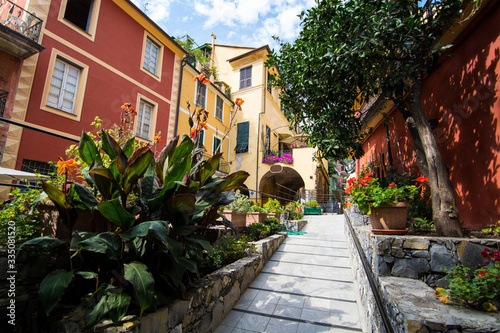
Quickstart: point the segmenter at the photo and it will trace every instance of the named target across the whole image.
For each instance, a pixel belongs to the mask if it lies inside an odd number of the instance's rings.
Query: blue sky
[[[212,42],[211,32],[217,36],[216,43],[221,44],[258,47],[268,44],[272,48],[278,48],[277,43],[271,39],[273,35],[279,36],[282,40],[291,42],[298,36],[300,20],[298,16],[301,11],[311,8],[315,5],[315,0],[130,0],[134,3],[170,35],[174,37],[181,37],[187,34],[193,38],[198,45]]]

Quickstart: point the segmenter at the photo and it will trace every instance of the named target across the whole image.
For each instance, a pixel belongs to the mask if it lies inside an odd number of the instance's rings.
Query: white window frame
[[[135,128],[134,132],[137,137],[144,140],[152,141],[155,133],[156,122],[157,108],[157,104],[147,99],[140,95],[138,96],[137,103],[137,108],[136,106],[137,114],[135,124]],[[139,131],[139,127],[143,125],[144,121],[143,106],[151,106],[151,112],[149,122],[149,129],[146,137],[143,132],[143,127]]]
[[[222,138],[221,138],[218,136],[214,134],[213,136],[212,143],[212,155],[216,155],[215,148],[216,139],[220,140],[220,151],[222,154]]]
[[[140,70],[157,80],[161,82],[161,76],[163,60],[164,47],[162,43],[146,31],[144,31],[144,35],[142,53],[141,57]],[[148,48],[152,48],[156,47],[158,52],[156,62],[156,67],[154,72],[149,70],[149,65],[145,66],[150,59],[146,55]]]
[[[55,65],[53,69],[49,93],[47,100],[47,106],[72,114],[75,114],[75,105],[77,97],[80,78],[82,69],[58,57],[55,62]],[[60,70],[56,68],[57,64],[61,64],[63,66],[62,70],[62,77],[55,77],[55,73]],[[58,95],[53,97],[58,101],[54,102],[50,102],[52,92],[57,89],[58,91]],[[60,87],[53,84],[55,80],[61,81]],[[65,102],[71,104],[71,107],[65,107]],[[71,83],[73,79],[77,82],[75,84]],[[71,71],[77,74],[76,75],[72,75]],[[69,98],[64,98],[69,96],[67,95],[73,95]],[[72,85],[73,89],[69,89]]]
[[[143,68],[148,71],[154,75],[157,75],[158,67],[158,63],[159,53],[161,49],[161,47],[154,42],[151,38],[147,38],[146,41],[145,51],[143,63]],[[156,51],[156,58],[153,58],[154,52],[151,51]]]
[[[252,65],[251,65],[240,69],[240,70],[239,89],[243,89],[248,88],[252,86]],[[245,76],[245,78],[242,78],[242,75],[245,70],[245,72],[249,71],[249,77]],[[249,84],[247,81],[249,80]]]
[[[96,33],[99,13],[100,9],[101,0],[93,0],[92,7],[90,11],[86,30],[83,30],[71,22],[65,19],[66,8],[67,6],[68,0],[62,0],[61,3],[59,12],[58,17],[58,21],[59,21],[76,32],[89,39],[94,42]]]
[[[195,99],[195,104],[200,106],[204,108],[206,108],[207,102],[208,88],[206,84],[202,85],[201,86],[198,81],[196,81],[195,92],[194,101]],[[199,97],[198,94],[198,89],[200,89],[200,85],[201,87],[201,89],[205,88],[205,90],[204,95],[202,99],[203,101],[203,105],[199,104],[198,103],[198,97],[202,98],[202,94],[201,93]]]
[[[215,118],[221,121],[223,121],[224,113],[224,99],[217,94],[216,93],[215,104],[214,111],[215,109],[214,116]],[[217,102],[220,100],[222,103],[222,107],[220,110],[220,118],[218,115],[218,107]]]
[[[42,110],[56,114],[73,120],[80,121],[85,93],[86,84],[88,76],[89,66],[65,54],[54,48],[52,51],[48,66],[40,108]],[[78,83],[75,90],[75,95],[73,101],[73,109],[71,110],[60,108],[59,103],[57,105],[49,103],[49,96],[57,60],[58,61],[66,65],[79,70],[79,74]]]

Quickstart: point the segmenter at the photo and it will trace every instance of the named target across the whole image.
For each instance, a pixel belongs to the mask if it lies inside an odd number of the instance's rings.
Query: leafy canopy
[[[282,89],[280,97],[286,116],[295,124],[299,124],[310,136],[311,143],[316,144],[326,157],[337,159],[362,156],[362,138],[358,134],[361,128],[360,114],[355,111],[363,102],[380,93],[385,98],[402,97],[416,79],[436,66],[439,54],[445,48],[436,42],[453,17],[459,13],[463,0],[429,0],[421,5],[415,0],[381,1],[359,0],[318,1],[317,6],[301,14],[302,31],[294,43],[281,43],[280,53],[273,52],[265,65],[277,68],[279,74],[272,83]]]

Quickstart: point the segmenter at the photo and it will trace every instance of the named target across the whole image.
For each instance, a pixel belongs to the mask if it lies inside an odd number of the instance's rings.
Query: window
[[[223,110],[224,104],[223,99],[219,96],[217,94],[216,98],[216,102],[215,117],[220,120],[222,121],[223,119]]]
[[[252,75],[251,69],[252,71],[252,66],[250,66],[240,70],[240,89],[246,88],[251,86],[251,73]]]
[[[49,175],[56,172],[56,167],[52,164],[48,164],[50,163],[40,161],[27,159],[23,159],[21,170],[22,171],[33,173],[39,173],[43,175]]]
[[[197,89],[200,89],[199,93],[199,95],[197,91],[196,98],[196,104],[204,108],[206,107],[206,101],[207,89],[206,85],[201,85],[197,84]]]
[[[198,145],[199,149],[200,148],[204,147],[205,131],[204,129],[201,129],[199,136]]]
[[[249,132],[249,122],[245,122],[241,123],[237,123],[237,140],[235,149],[236,153],[244,153],[248,152]]]
[[[222,140],[220,138],[216,137],[214,137],[213,140],[213,151],[212,149],[213,155],[217,154],[221,152],[221,144]]]
[[[151,40],[151,38],[147,38],[145,47],[144,56],[143,68],[156,76],[158,64],[160,46]]]
[[[66,8],[64,14],[64,18],[68,21],[72,23],[79,28],[88,33],[92,14],[93,4],[94,0],[67,0]]]
[[[150,131],[151,121],[153,113],[154,105],[151,104],[142,100],[140,102],[138,114],[137,119],[137,128],[136,132],[137,136],[146,139],[150,139]]]
[[[266,152],[269,152],[271,147],[271,132],[270,128],[266,125],[265,144],[264,142],[265,146]]]
[[[75,112],[75,104],[77,92],[79,85],[80,75],[81,69],[59,58],[57,58],[54,65],[49,92],[46,105],[53,108],[74,114]]]
[[[270,83],[271,75],[268,71],[267,76],[267,89],[269,93],[272,93],[272,87]]]

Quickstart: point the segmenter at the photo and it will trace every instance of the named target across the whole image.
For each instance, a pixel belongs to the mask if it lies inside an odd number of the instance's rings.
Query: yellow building
[[[213,44],[212,57],[220,79],[231,87],[233,99],[240,98],[244,100],[241,111],[236,112],[232,126],[229,143],[229,166],[231,171],[244,170],[251,173],[245,184],[252,199],[265,201],[269,197],[278,198],[283,204],[303,198],[307,201],[315,198],[320,202],[327,200],[328,188],[327,164],[316,161],[313,157],[318,154],[315,148],[306,146],[303,142],[307,136],[289,128],[290,124],[281,110],[278,90],[269,85],[270,69],[265,66],[265,62],[271,51],[267,45],[257,48]]]
[[[219,177],[229,173],[229,169],[230,133],[230,120],[234,106],[234,104],[230,97],[230,93],[226,94],[225,84],[216,82],[211,78],[209,83],[201,85],[194,79],[202,73],[197,69],[201,69],[199,65],[193,60],[186,59],[182,61],[183,70],[182,74],[181,93],[179,101],[178,119],[176,129],[173,135],[177,135],[190,134],[191,128],[189,122],[189,118],[196,115],[194,113],[203,108],[208,112],[207,129],[202,129],[199,140],[199,144],[204,148],[204,157],[209,158],[217,152],[223,152],[222,160],[219,166]]]

